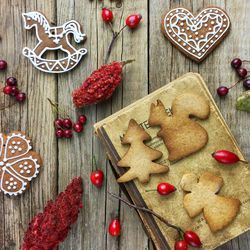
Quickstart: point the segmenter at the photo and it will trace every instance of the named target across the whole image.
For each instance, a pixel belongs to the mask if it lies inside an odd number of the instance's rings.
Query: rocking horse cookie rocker
[[[52,73],[63,73],[68,71],[72,69],[79,63],[83,56],[87,53],[87,49],[83,48],[78,50],[70,43],[69,38],[69,34],[72,34],[74,39],[76,43],[80,43],[86,39],[86,35],[81,32],[81,27],[79,23],[74,20],[69,21],[60,26],[55,27],[51,27],[46,17],[42,13],[34,11],[34,12],[23,13],[24,27],[26,29],[31,29],[34,27],[36,30],[36,35],[38,39],[38,43],[33,50],[26,47],[23,50],[23,55],[28,58],[35,67],[40,70],[45,72]],[[66,57],[56,60],[46,59],[42,57],[47,50],[61,50],[67,53]]]

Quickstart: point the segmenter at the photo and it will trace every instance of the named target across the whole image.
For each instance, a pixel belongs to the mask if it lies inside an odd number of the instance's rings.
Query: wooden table
[[[84,180],[84,207],[77,223],[72,229],[66,241],[61,245],[59,249],[72,250],[82,249],[87,250],[140,250],[153,249],[152,243],[145,234],[135,211],[108,197],[107,190],[119,194],[121,193],[108,163],[102,146],[93,133],[93,124],[126,106],[189,71],[198,72],[203,76],[220,109],[247,158],[250,160],[249,133],[249,114],[237,111],[234,106],[236,98],[243,92],[241,83],[223,100],[216,95],[216,88],[222,84],[230,85],[238,78],[230,66],[230,62],[233,57],[250,58],[249,43],[250,39],[249,24],[250,4],[248,0],[193,0],[174,1],[162,0],[126,0],[121,4],[107,0],[100,1],[78,0],[29,0],[25,1],[11,0],[1,0],[0,11],[0,34],[2,38],[0,45],[0,57],[8,61],[8,70],[1,74],[1,82],[8,76],[14,76],[18,79],[20,88],[27,93],[28,98],[24,105],[17,105],[0,112],[1,132],[8,132],[12,130],[23,130],[33,138],[34,149],[40,153],[44,162],[44,166],[39,176],[32,184],[30,190],[20,197],[12,198],[0,194],[0,250],[20,249],[23,236],[28,223],[37,212],[41,211],[48,200],[55,198],[58,192],[63,190],[67,184],[74,176],[81,175]],[[64,74],[47,74],[35,69],[22,54],[22,48],[26,46],[32,48],[37,44],[34,32],[27,31],[22,27],[21,12],[40,10],[54,23],[61,24],[71,19],[76,19],[81,23],[88,38],[84,45],[88,50],[88,55],[75,70]],[[187,7],[195,12],[203,7],[214,5],[226,9],[232,21],[232,29],[230,34],[221,45],[203,63],[199,65],[186,58],[167,41],[160,32],[161,15],[168,9],[179,5]],[[111,38],[111,32],[101,19],[101,8],[106,5],[113,10],[115,18],[114,25],[116,29],[122,26],[126,17],[130,14],[140,12],[144,18],[141,27],[133,32],[126,29],[115,45],[110,60],[118,60],[137,59],[134,63],[124,68],[124,80],[110,101],[78,111],[72,110],[71,92],[95,69],[103,64],[106,51]],[[68,106],[67,111],[75,120],[78,114],[84,113],[89,118],[83,134],[74,136],[72,140],[57,140],[54,135],[53,123],[55,116],[51,111],[47,98],[57,101],[62,106]],[[101,190],[90,184],[89,176],[93,168],[91,163],[93,155],[97,157],[98,167],[105,172],[105,182]],[[246,233],[218,249],[250,249],[250,234]],[[122,237],[113,239],[107,233],[108,222],[117,215],[122,223]],[[1,94],[0,105],[9,105],[10,98]]]

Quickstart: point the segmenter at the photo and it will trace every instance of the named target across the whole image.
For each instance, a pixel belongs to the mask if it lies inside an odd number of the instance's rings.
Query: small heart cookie
[[[163,17],[162,22],[162,31],[169,41],[187,56],[193,60],[197,62],[201,62],[207,57],[209,53],[213,51],[217,46],[226,36],[229,32],[230,28],[230,20],[227,14],[221,9],[217,7],[209,7],[202,10],[199,14],[195,16],[188,10],[179,6],[178,8],[172,9]]]

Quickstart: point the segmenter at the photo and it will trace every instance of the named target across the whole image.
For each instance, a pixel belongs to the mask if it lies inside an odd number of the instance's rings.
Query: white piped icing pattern
[[[0,133],[0,190],[7,194],[11,196],[21,194],[26,190],[29,181],[30,181],[38,175],[40,166],[38,162],[40,158],[38,154],[30,151],[32,148],[28,139],[23,134],[19,133],[13,133],[6,136]]]
[[[211,7],[203,10],[195,17],[187,10],[183,8],[179,8],[173,9],[168,12],[164,19],[164,27],[166,34],[170,39],[174,43],[177,45],[184,51],[196,58],[199,59],[203,58],[211,47],[215,45],[218,40],[227,32],[230,26],[230,21],[228,17],[225,12],[220,9],[215,7]],[[187,46],[182,46],[184,42]],[[207,45],[211,43],[211,46]]]

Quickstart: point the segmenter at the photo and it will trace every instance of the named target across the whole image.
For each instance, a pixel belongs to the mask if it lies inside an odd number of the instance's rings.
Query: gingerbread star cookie
[[[187,56],[196,62],[200,62],[206,58],[218,45],[226,36],[229,32],[230,28],[230,20],[226,12],[221,9],[217,7],[210,7],[203,9],[200,13],[195,16],[188,10],[182,7],[178,7],[167,12],[167,14],[163,17],[162,22],[162,31],[166,37],[173,45]]]
[[[167,113],[163,104],[160,100],[157,100],[157,104],[151,104],[150,115],[148,122],[150,126],[160,126],[161,128],[157,135],[163,139],[169,153],[168,159],[171,161],[179,160],[198,151],[206,145],[208,141],[208,135],[205,129],[197,122],[189,118],[191,115],[200,119],[208,119],[210,112],[210,107],[208,101],[203,97],[190,93],[188,93],[177,96],[173,101],[171,111],[172,109],[172,114],[170,117]]]
[[[189,192],[189,193],[184,196],[184,202],[183,200],[184,207],[187,211],[188,215],[193,218],[203,212],[205,218],[212,232],[215,232],[224,228],[231,223],[238,213],[240,209],[240,202],[238,199],[229,197],[224,197],[217,194],[223,186],[223,180],[222,178],[207,172],[202,174],[198,180],[197,176],[191,173],[183,176],[180,184],[183,190]]]
[[[122,139],[122,144],[130,144],[130,147],[126,153],[122,158],[117,164],[118,167],[124,167],[131,168],[116,181],[121,182],[127,182],[134,179],[138,178],[140,182],[144,183],[149,181],[150,174],[163,173],[169,171],[168,167],[154,162],[156,160],[162,158],[162,153],[159,151],[151,148],[144,144],[144,142],[151,139],[150,135],[141,127],[139,125],[135,120],[131,119],[127,130],[125,134]]]
[[[38,153],[31,151],[32,148],[30,139],[22,132],[14,131],[6,135],[1,133],[0,134],[0,191],[4,192],[4,194],[12,195],[16,196],[23,193],[29,186],[30,181],[38,175],[40,166],[42,163],[41,159]]]

